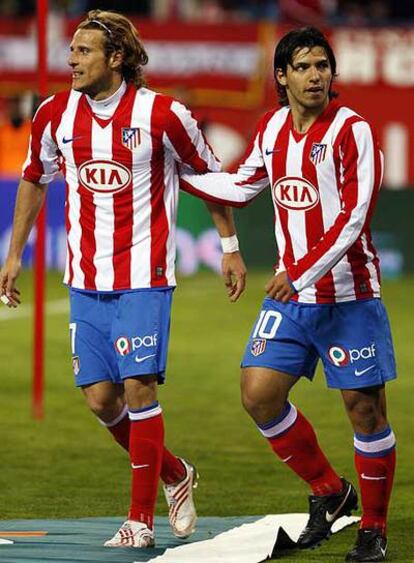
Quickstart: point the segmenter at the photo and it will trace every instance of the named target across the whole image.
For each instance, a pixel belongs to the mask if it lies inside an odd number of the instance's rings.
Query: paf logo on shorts
[[[121,356],[125,356],[130,352],[131,348],[131,346],[129,341],[127,337],[121,336],[115,342],[115,347],[117,351]]]
[[[89,160],[81,165],[78,171],[79,180],[84,187],[93,192],[100,193],[114,193],[120,191],[130,184],[132,176],[130,171],[123,164],[108,160]]]
[[[301,210],[305,211],[311,209],[317,205],[319,201],[319,192],[312,184],[303,178],[297,177],[287,177],[287,176],[280,179],[273,185],[272,192],[274,200],[276,204],[287,210]]]
[[[349,363],[353,363],[359,360],[366,360],[370,359],[375,358],[376,352],[375,343],[370,344],[372,345],[356,349],[357,348],[346,350],[339,346],[331,346],[328,351],[328,358],[335,366],[340,367],[347,365]]]
[[[132,345],[132,350],[136,350],[142,347],[142,346],[146,348],[153,347],[157,346],[157,337],[158,337],[157,333],[155,333],[151,335],[140,336],[136,336],[131,339]]]
[[[339,346],[331,346],[328,351],[328,358],[335,366],[340,367],[344,366],[348,364],[350,359],[348,352],[343,348]]]

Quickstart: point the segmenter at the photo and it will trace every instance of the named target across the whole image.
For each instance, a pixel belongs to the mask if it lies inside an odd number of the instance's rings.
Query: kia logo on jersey
[[[125,188],[131,181],[131,173],[126,167],[119,163],[108,160],[89,160],[81,165],[78,172],[78,176],[81,183],[84,187],[93,192],[102,193],[112,193],[117,192]]]
[[[276,203],[285,209],[290,210],[308,210],[316,206],[319,201],[319,194],[316,188],[309,182],[303,178],[297,177],[287,177],[280,178],[273,186],[273,196]]]

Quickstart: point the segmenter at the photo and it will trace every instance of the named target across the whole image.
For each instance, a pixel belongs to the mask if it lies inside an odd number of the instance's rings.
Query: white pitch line
[[[10,309],[5,307],[0,310],[0,322],[3,321],[14,320],[28,318],[33,314],[33,305],[21,305],[15,309]],[[46,303],[46,315],[56,315],[66,313],[69,311],[69,301],[66,297],[65,299],[50,301]]]

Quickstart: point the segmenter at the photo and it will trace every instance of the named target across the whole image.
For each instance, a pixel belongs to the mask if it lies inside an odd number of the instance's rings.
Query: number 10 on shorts
[[[258,338],[273,339],[282,320],[282,314],[277,311],[266,310],[262,310],[253,332],[252,338]]]

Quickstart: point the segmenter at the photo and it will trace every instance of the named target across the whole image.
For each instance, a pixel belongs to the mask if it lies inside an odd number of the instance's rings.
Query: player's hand
[[[222,264],[222,273],[229,298],[231,302],[236,302],[243,292],[245,288],[247,270],[240,252],[233,252],[231,253],[223,253]]]
[[[20,298],[20,292],[15,285],[15,283],[21,271],[21,261],[8,258],[0,272],[0,298],[9,308],[16,308],[21,303]]]
[[[265,288],[267,295],[272,298],[283,303],[287,303],[290,299],[295,293],[295,291],[290,284],[288,276],[286,271],[282,271],[273,276],[266,285]]]

